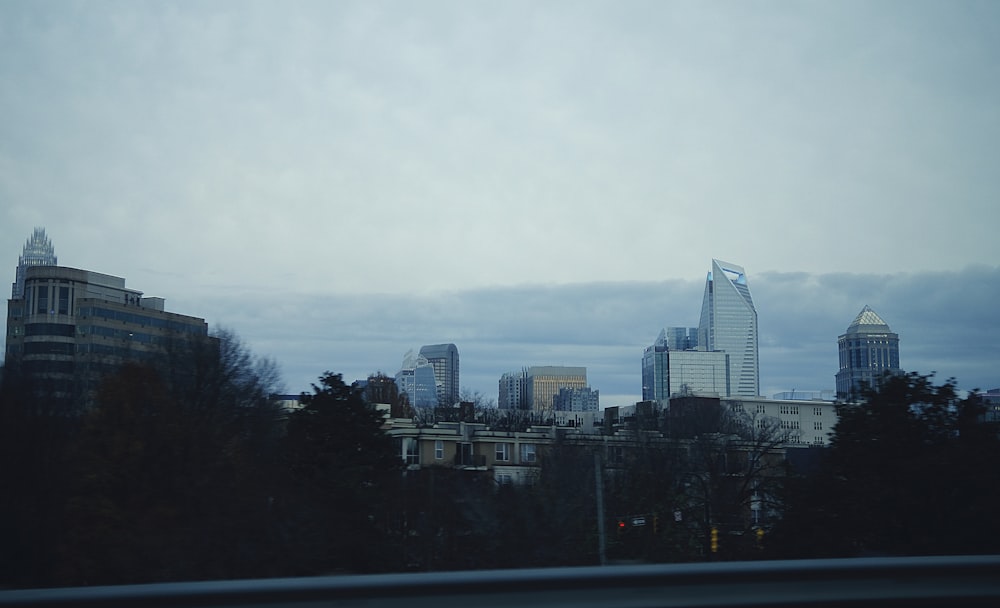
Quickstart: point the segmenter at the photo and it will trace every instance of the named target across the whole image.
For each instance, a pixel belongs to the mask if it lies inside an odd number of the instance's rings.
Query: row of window
[[[30,323],[24,325],[24,332],[25,336],[47,336],[74,337],[76,328],[73,324],[49,323]]]
[[[175,320],[100,307],[81,307],[78,311],[78,315],[82,317],[95,317],[108,320],[115,320],[138,325],[146,325],[156,328],[203,335],[208,332],[203,325],[186,323]]]
[[[403,457],[407,464],[419,464],[419,445],[417,440],[413,438],[403,438]],[[497,442],[495,446],[495,462],[511,462],[513,447],[513,443],[505,443]],[[521,463],[537,463],[537,448],[536,444],[525,443],[520,445]],[[459,457],[463,462],[472,460],[472,444],[459,444]],[[434,447],[434,460],[444,460],[444,440],[435,440]]]
[[[28,311],[35,310],[37,314],[69,314],[71,297],[70,287],[66,286],[59,287],[44,285],[28,287],[25,294],[26,306]]]

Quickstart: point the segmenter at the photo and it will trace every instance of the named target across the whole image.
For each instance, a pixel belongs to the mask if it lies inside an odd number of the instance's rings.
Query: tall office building
[[[403,360],[402,366],[395,376],[395,381],[401,394],[405,393],[411,405],[415,407],[435,407],[439,405],[437,393],[437,385],[433,367],[423,355],[414,355],[412,350],[406,353]]]
[[[183,373],[184,365],[195,360],[196,349],[211,348],[216,343],[208,335],[207,323],[203,319],[165,311],[163,298],[143,297],[142,292],[125,287],[125,279],[90,271],[58,266],[29,264],[24,267],[21,297],[8,300],[5,366],[27,380],[39,394],[70,407],[86,407],[91,403],[102,378],[116,371],[125,361],[137,361],[163,367],[175,374]]]
[[[52,243],[46,234],[44,228],[36,227],[24,246],[22,254],[19,258],[16,270],[15,281],[12,285],[12,299],[17,300],[23,298],[24,288],[25,272],[28,267],[35,266],[57,266],[57,260]]]
[[[707,277],[698,332],[698,349],[706,351],[721,351],[727,353],[729,360],[729,376],[732,395],[755,397],[759,395],[759,368],[757,315],[747,281],[745,271],[741,266],[713,259],[712,268]]]
[[[524,391],[527,408],[537,412],[552,412],[554,405],[554,398],[562,388],[587,388],[586,367],[544,366],[533,366],[526,370]]]
[[[553,398],[553,411],[595,412],[599,410],[599,391],[593,390],[588,387],[582,388],[568,388],[564,387],[559,389],[558,393]]]
[[[460,398],[459,369],[459,355],[456,344],[448,344],[426,345],[421,347],[419,352],[433,367],[436,384],[437,395],[440,403],[452,406],[459,402]]]
[[[498,409],[516,410],[528,409],[525,394],[525,388],[527,373],[527,367],[521,370],[504,373],[498,384]]]
[[[661,331],[655,343],[645,349],[642,361],[642,400],[647,401],[658,401],[665,404],[670,397],[680,394],[709,393],[725,397],[730,396],[729,357],[725,352],[717,351],[682,350],[673,348],[684,343],[671,334],[668,330]]]
[[[899,372],[899,339],[897,334],[892,332],[887,323],[866,304],[842,336],[838,338],[840,368],[836,375],[836,387],[838,399],[850,400],[854,398],[862,384],[872,385],[887,372]]]

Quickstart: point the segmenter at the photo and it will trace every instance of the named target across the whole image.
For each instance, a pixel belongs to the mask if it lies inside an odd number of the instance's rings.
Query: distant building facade
[[[574,388],[562,387],[553,398],[553,410],[565,412],[595,412],[599,410],[599,392],[588,387],[578,388]]]
[[[164,299],[143,297],[143,292],[127,288],[123,278],[80,269],[45,265],[27,265],[23,271],[22,297],[9,299],[8,308],[5,365],[21,374],[39,390],[44,389],[48,397],[83,407],[90,403],[102,378],[116,371],[126,360],[155,364],[169,361],[190,360],[195,349],[212,346],[205,319],[164,311]]]
[[[796,390],[779,392],[772,395],[772,400],[800,400],[807,401],[811,400],[834,401],[836,397],[834,389],[825,389],[823,390]]]
[[[433,367],[426,358],[421,355],[414,355],[412,350],[405,354],[401,368],[394,377],[400,394],[405,394],[411,406],[423,408],[438,406],[437,385]]]
[[[983,421],[987,423],[994,424],[1000,423],[1000,388],[995,388],[980,394],[984,408],[983,417]]]
[[[707,276],[698,331],[698,349],[706,351],[721,351],[729,355],[730,394],[748,397],[759,396],[759,358],[757,314],[743,267],[731,263],[712,259],[712,269]]]
[[[899,353],[899,337],[879,315],[866,304],[844,333],[838,337],[839,363],[839,370],[836,374],[837,399],[853,401],[862,385],[872,385],[886,373],[895,373],[900,371]]]
[[[521,370],[504,373],[498,383],[498,408],[506,410],[521,410],[528,409],[526,400],[525,389],[527,373],[527,367]]]
[[[670,339],[667,330],[662,330],[654,344],[645,349],[642,361],[642,397],[644,401],[657,401],[664,405],[671,396],[682,394],[707,393],[725,397],[730,396],[729,355],[721,351],[676,350],[671,347],[671,343],[679,346],[691,343],[686,339],[677,341],[677,335]]]
[[[535,412],[551,412],[554,408],[554,399],[561,388],[577,388],[582,389],[587,387],[586,367],[546,366],[534,366],[527,369],[525,380],[525,398],[529,409]]]
[[[667,327],[662,330],[656,342],[661,342],[671,350],[692,350],[698,348],[698,328],[676,327]]]
[[[438,400],[441,404],[452,406],[460,401],[459,353],[455,344],[449,344],[425,345],[420,348],[419,354],[425,358],[432,366],[434,371]]]

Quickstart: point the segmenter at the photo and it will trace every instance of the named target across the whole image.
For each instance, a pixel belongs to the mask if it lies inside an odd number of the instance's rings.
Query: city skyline
[[[707,259],[736,260],[750,271],[759,323],[760,393],[834,388],[838,337],[861,306],[871,304],[904,339],[901,368],[957,378],[962,388],[995,388],[998,383],[998,257],[996,251],[1000,75],[1000,4],[975,2],[842,2],[826,4],[638,2],[383,3],[378,0],[334,3],[220,2],[164,6],[143,2],[40,3],[11,0],[0,5],[0,182],[0,250],[9,270],[33,226],[45,226],[64,264],[129,278],[176,309],[239,332],[256,351],[280,363],[290,391],[306,390],[327,369],[354,380],[380,370],[392,374],[411,345],[455,343],[462,354],[462,385],[492,396],[501,373],[527,365],[581,365],[605,404],[623,404],[640,396],[639,361],[663,326],[696,324]]]
[[[268,315],[271,310],[292,310],[286,303],[282,309],[262,295],[257,303],[227,299],[214,302],[214,313],[188,309],[183,312],[204,317],[211,328],[232,329],[260,355],[274,359],[282,370],[289,393],[304,391],[325,371],[343,374],[347,382],[399,368],[385,362],[399,346],[389,334],[345,335],[335,333],[345,327],[366,330],[380,324],[399,327],[405,318],[407,330],[398,336],[418,338],[410,342],[433,342],[432,337],[464,335],[474,331],[484,337],[465,341],[467,354],[462,390],[479,393],[488,401],[497,399],[497,383],[504,371],[537,364],[568,363],[589,368],[589,386],[601,392],[601,406],[626,405],[642,399],[640,364],[648,328],[657,321],[681,321],[702,284],[695,280],[640,284],[630,283],[514,290],[506,297],[496,290],[450,295],[448,300],[426,299],[404,301],[382,296],[364,302],[328,300],[332,343],[352,343],[342,359],[310,355],[301,348],[313,343],[297,333],[315,331],[306,326],[285,323],[289,333],[283,336],[270,330],[283,322]],[[793,273],[764,273],[755,283],[758,300],[763,297],[763,397],[781,392],[833,390],[838,364],[837,337],[842,334],[842,310],[856,309],[855,301],[879,301],[879,308],[891,311],[903,330],[905,344],[899,365],[906,371],[937,372],[940,380],[955,376],[963,390],[1000,387],[996,354],[991,337],[998,333],[991,298],[1000,297],[1000,269],[970,269],[964,273],[873,276],[826,275],[817,277]],[[618,323],[602,327],[586,316],[567,317],[561,303],[581,299],[588,289],[595,308],[619,309]],[[508,304],[527,301],[530,295],[536,322],[526,326],[523,319],[500,319],[496,313]],[[251,316],[235,324],[220,323],[217,314],[221,310],[243,310]],[[941,286],[938,297],[919,301],[914,298],[931,281]],[[444,309],[466,312],[443,319],[433,316],[433,311]],[[542,327],[552,335],[551,343],[540,343],[536,340]],[[494,336],[505,335],[504,348],[497,348]],[[338,323],[346,312],[355,323]],[[427,311],[416,318],[404,311]],[[294,318],[318,319],[314,313]],[[378,310],[382,317],[372,317],[370,310]],[[978,289],[965,288],[978,280]],[[358,306],[351,314],[348,305]],[[673,312],[660,313],[664,306]]]

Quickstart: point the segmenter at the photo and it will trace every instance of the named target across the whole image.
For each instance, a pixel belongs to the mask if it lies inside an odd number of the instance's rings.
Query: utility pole
[[[598,538],[598,547],[600,564],[603,566],[607,564],[606,553],[605,525],[604,508],[602,470],[601,456],[599,450],[594,452],[595,477],[597,512]]]

